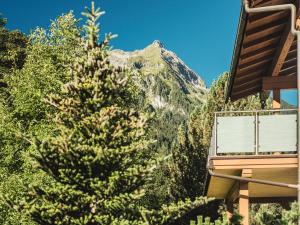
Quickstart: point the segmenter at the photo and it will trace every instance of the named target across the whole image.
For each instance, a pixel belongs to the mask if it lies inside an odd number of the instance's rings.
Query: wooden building
[[[250,111],[244,112],[216,112],[211,144],[208,160],[208,168],[210,175],[207,184],[207,196],[219,199],[225,199],[228,207],[228,214],[232,213],[232,203],[238,203],[240,214],[244,217],[243,221],[245,225],[249,224],[249,203],[262,203],[279,202],[285,205],[297,199],[298,169],[298,160],[297,109],[281,110],[280,94],[282,89],[297,89],[297,41],[291,30],[291,14],[289,10],[255,13],[247,13],[243,5],[242,6],[231,68],[230,80],[227,92],[227,98],[233,101],[258,93],[269,92],[273,97],[273,110]],[[248,1],[251,8],[287,4],[296,4],[297,19],[300,14],[298,5],[299,1],[291,0],[254,0]]]

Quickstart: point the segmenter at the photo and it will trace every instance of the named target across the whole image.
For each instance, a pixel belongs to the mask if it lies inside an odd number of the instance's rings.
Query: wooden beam
[[[261,91],[261,87],[259,86],[260,87],[256,87],[250,88],[246,90],[238,92],[234,92],[231,98],[231,100],[235,101],[236,100],[241,99],[239,98],[249,97],[247,96],[255,94]]]
[[[266,59],[262,59],[256,62],[252,62],[252,63],[247,65],[247,64],[242,66],[242,65],[239,66],[238,73],[243,73],[244,71],[248,71],[254,68],[263,66],[269,63],[272,59],[270,58],[264,58]]]
[[[243,46],[240,56],[242,56],[246,54],[248,54],[261,48],[264,48],[272,45],[276,45],[279,40],[280,40],[280,36],[276,36],[269,38],[264,38],[266,39],[259,42],[252,44],[248,46]]]
[[[268,48],[264,51],[261,51],[253,55],[245,56],[241,57],[240,62],[240,66],[242,67],[246,65],[260,60],[263,59],[267,58],[272,56],[272,55],[275,51],[275,49],[273,48]]]
[[[234,92],[240,92],[241,90],[245,90],[251,87],[256,86],[260,86],[262,81],[261,77],[257,77],[259,78],[254,78],[252,81],[246,82],[239,84],[235,85],[233,89]]]
[[[283,76],[267,77],[263,77],[263,82],[262,89],[265,90],[284,89],[297,89],[297,79],[296,75],[291,75],[293,76]]]
[[[273,109],[280,109],[281,107],[281,100],[280,89],[276,89],[274,90],[273,91],[273,96],[272,105]]]
[[[243,225],[249,225],[249,186],[248,182],[242,182],[240,183],[240,187],[239,194],[240,192],[239,201],[239,214],[243,217],[242,224]]]
[[[264,68],[260,69],[257,69],[256,71],[249,73],[244,73],[236,74],[236,78],[235,83],[234,85],[239,83],[239,84],[241,83],[248,82],[254,79],[254,78],[261,77],[262,77],[264,72]]]
[[[297,168],[298,165],[297,160],[297,155],[291,155],[288,157],[285,154],[281,155],[272,155],[267,157],[263,156],[255,157],[256,158],[251,158],[243,156],[243,158],[228,158],[228,155],[226,158],[220,159],[213,159],[212,162],[213,168],[216,170],[240,170],[244,168],[257,169],[264,169],[285,168]]]
[[[236,202],[237,198],[238,200],[239,194],[239,182],[234,182],[234,183],[230,189],[230,190],[227,195],[226,198],[226,202]]]
[[[249,225],[249,187],[249,183],[247,182],[240,182],[239,187],[239,214],[244,217],[243,218],[242,224],[245,225]],[[252,170],[250,169],[243,169],[242,172],[241,176],[243,177],[250,178],[252,177]]]
[[[276,25],[271,26],[268,28],[266,28],[260,31],[256,31],[255,33],[248,35],[247,36],[246,40],[244,42],[245,46],[246,45],[260,38],[261,38],[265,37],[273,33],[280,32],[284,29],[285,29],[285,24],[278,24]]]
[[[275,21],[280,19],[288,15],[289,13],[289,12],[285,10],[286,11],[279,11],[266,16],[252,21],[247,25],[247,29],[249,30],[254,29],[256,28],[264,25],[271,22],[271,21]]]
[[[287,0],[271,0],[267,1],[261,1],[262,3],[261,2],[260,7],[264,6],[277,5],[286,4],[287,2]]]
[[[242,172],[241,176],[245,178],[252,178],[252,169],[243,169]]]
[[[269,70],[267,75],[274,76],[279,76],[280,70],[281,70],[285,60],[292,45],[295,37],[294,36],[291,32],[291,26],[290,22],[288,23],[287,23],[281,38],[280,41],[279,45],[275,54]],[[299,17],[300,11],[298,7],[297,12],[297,17]]]

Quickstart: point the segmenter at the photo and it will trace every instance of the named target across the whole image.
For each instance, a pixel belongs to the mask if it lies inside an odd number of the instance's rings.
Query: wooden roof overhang
[[[230,79],[227,92],[227,99],[234,101],[247,96],[258,93],[264,90],[285,89],[292,89],[296,88],[297,60],[297,53],[296,38],[290,33],[290,11],[285,11],[269,12],[265,13],[247,14],[242,6],[234,51],[231,64]],[[250,7],[258,7],[283,4],[293,4],[299,0],[253,0]],[[300,14],[297,6],[297,18]]]

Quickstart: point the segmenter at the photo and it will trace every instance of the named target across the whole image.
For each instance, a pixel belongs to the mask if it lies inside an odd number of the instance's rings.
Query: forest
[[[143,59],[133,63],[132,67],[114,65],[109,61],[113,50],[109,42],[117,36],[111,34],[103,35],[100,28],[103,12],[93,4],[82,13],[84,25],[80,25],[80,18],[76,18],[71,11],[61,15],[50,23],[49,29],[36,28],[28,36],[17,30],[6,29],[7,20],[3,14],[0,19],[0,224],[9,225],[31,225],[40,224],[59,225],[76,224],[99,225],[117,225],[146,224],[150,225],[229,224],[240,224],[241,218],[236,212],[230,220],[226,215],[224,202],[205,197],[205,189],[207,173],[206,164],[212,129],[214,112],[224,110],[245,110],[269,108],[271,99],[257,95],[233,102],[225,101],[226,90],[229,74],[225,72],[217,77],[209,89],[193,92],[186,82],[179,87],[169,68],[154,72],[149,79],[142,70]],[[287,210],[276,204],[252,204],[251,209],[251,224],[293,224],[297,219],[297,207],[294,203],[291,210]],[[175,107],[168,110],[153,107],[146,96],[150,87],[154,93],[166,98]]]

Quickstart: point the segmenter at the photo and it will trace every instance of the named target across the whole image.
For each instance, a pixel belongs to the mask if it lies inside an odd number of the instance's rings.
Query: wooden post
[[[239,199],[239,213],[243,218],[242,224],[245,225],[249,225],[249,186],[248,182],[240,182]]]
[[[242,182],[241,180],[239,187],[239,213],[243,218],[242,225],[249,225],[249,183],[247,182]],[[242,171],[242,175],[240,176],[247,178],[251,178],[252,176],[252,170],[250,169],[243,169]]]
[[[279,109],[281,106],[281,102],[280,89],[274,89],[273,92],[273,98],[272,105],[273,109]]]

